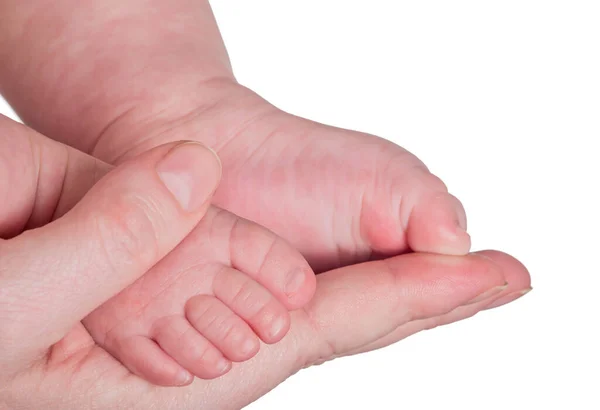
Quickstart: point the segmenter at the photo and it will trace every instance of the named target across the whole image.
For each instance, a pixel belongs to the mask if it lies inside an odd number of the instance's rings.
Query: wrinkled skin
[[[95,281],[98,276],[75,274],[79,283],[78,292],[72,293],[72,280],[60,285],[43,287],[44,293],[33,287],[20,288],[21,297],[11,299],[0,292],[0,328],[4,329],[0,341],[0,363],[3,370],[0,376],[0,407],[15,408],[77,409],[86,408],[187,408],[236,409],[250,403],[302,368],[338,357],[384,347],[419,331],[466,318],[487,307],[501,303],[517,291],[529,288],[529,276],[524,267],[513,258],[494,250],[466,256],[448,256],[414,253],[328,271],[318,276],[316,297],[306,308],[292,313],[291,333],[278,345],[264,346],[253,360],[236,366],[224,377],[210,381],[198,380],[184,388],[160,388],[147,383],[128,372],[120,363],[94,343],[74,313],[84,315],[82,305],[87,306],[87,313],[95,308],[88,301],[110,284],[113,295],[119,287],[107,278],[100,288]],[[51,281],[70,267],[85,267],[90,255],[86,246],[78,246],[79,253],[64,248],[73,234],[80,234],[77,244],[91,242],[88,231],[60,230],[71,223],[78,227],[86,212],[96,212],[97,201],[142,171],[134,169],[135,174],[125,172],[152,157],[145,155],[100,179],[111,167],[80,153],[60,145],[6,119],[0,119],[0,142],[3,166],[0,173],[2,196],[8,199],[2,205],[0,224],[2,236],[16,229],[16,221],[29,227],[44,225],[53,214],[62,215],[57,221],[0,243],[2,289],[18,289],[19,278],[41,264],[52,267],[48,260],[56,260],[57,272],[47,269],[41,273]],[[168,232],[178,231],[177,223],[186,218],[177,215],[169,218]],[[147,258],[135,274],[140,277],[154,262]],[[136,266],[142,262],[133,260],[122,266]],[[144,238],[162,238],[169,235],[145,235]],[[40,239],[49,234],[52,241]],[[498,291],[506,282],[509,288]],[[121,281],[121,274],[111,280]]]
[[[527,270],[508,255],[489,251],[479,255],[449,256],[405,252],[409,250],[462,255],[470,248],[462,207],[415,157],[395,145],[375,137],[322,126],[282,113],[236,82],[207,2],[187,0],[157,3],[146,0],[93,2],[36,0],[27,2],[13,0],[0,3],[0,15],[7,16],[0,29],[0,89],[26,123],[56,141],[62,141],[116,165],[131,157],[134,165],[150,157],[137,156],[164,142],[195,138],[217,149],[223,162],[223,180],[215,196],[216,204],[264,225],[291,241],[319,272],[316,297],[306,308],[292,313],[290,334],[276,346],[262,346],[257,358],[235,367],[225,377],[176,389],[157,388],[135,377],[94,343],[75,315],[70,315],[61,298],[51,298],[61,287],[49,288],[43,298],[57,301],[53,309],[40,310],[37,304],[19,302],[20,321],[16,321],[14,303],[0,303],[0,368],[0,405],[10,408],[239,408],[259,397],[301,368],[345,355],[363,352],[390,344],[421,330],[463,319],[488,306],[497,306],[518,296],[530,286]],[[0,214],[0,236],[13,239],[0,242],[0,277],[6,290],[11,285],[9,272],[19,272],[40,259],[40,246],[27,252],[29,241],[64,224],[47,223],[83,198],[79,211],[64,214],[67,221],[82,217],[95,201],[82,197],[110,166],[43,138],[3,118],[0,128],[0,190],[4,200]],[[45,243],[46,254],[60,256],[60,246],[68,239],[54,232]],[[122,169],[90,191],[91,198],[98,197],[129,168]],[[62,259],[77,264],[90,258],[88,254],[65,254]],[[508,282],[508,287],[472,304],[467,302]],[[314,185],[311,173],[327,174],[326,184]],[[148,259],[131,276],[140,277],[151,265]],[[68,302],[83,306],[88,299],[76,295]],[[89,283],[80,285],[92,295],[95,288]],[[22,235],[24,228],[45,227]],[[36,295],[23,294],[23,301],[34,300]],[[114,293],[125,284],[113,284]],[[288,212],[282,220],[281,207]]]
[[[0,29],[4,42],[0,55],[6,63],[0,67],[0,90],[26,123],[47,136],[82,150],[114,165],[158,145],[181,138],[197,140],[215,149],[223,162],[224,176],[214,199],[216,205],[271,229],[298,249],[317,272],[368,260],[413,251],[458,255],[467,254],[470,244],[463,207],[439,178],[431,174],[418,158],[395,144],[372,135],[329,127],[287,114],[236,82],[214,18],[207,1],[180,0],[160,3],[138,0],[123,3],[115,0],[99,3],[60,0],[51,6],[64,12],[48,14],[41,0],[30,2],[7,2],[2,14],[12,16]]]

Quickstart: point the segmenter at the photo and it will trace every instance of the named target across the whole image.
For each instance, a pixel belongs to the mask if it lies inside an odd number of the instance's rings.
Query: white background
[[[474,249],[495,248],[515,255],[531,270],[534,290],[520,301],[456,324],[422,333],[383,350],[337,361],[302,371],[249,408],[253,410],[336,409],[547,409],[600,409],[600,345],[600,266],[600,182],[600,12],[596,1],[442,1],[225,0],[212,2],[239,80],[287,111],[325,123],[373,133],[394,141],[418,155],[463,202],[467,210]],[[11,114],[6,104],[0,100],[0,113]]]

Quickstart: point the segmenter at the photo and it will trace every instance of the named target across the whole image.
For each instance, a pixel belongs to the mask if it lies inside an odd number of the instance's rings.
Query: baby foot
[[[393,143],[372,135],[335,128],[296,117],[275,109],[256,116],[239,131],[233,133],[236,139],[214,145],[223,161],[224,178],[214,198],[214,203],[267,227],[286,239],[301,252],[318,272],[365,261],[412,251],[457,255],[467,254],[470,249],[470,237],[466,231],[466,214],[459,200],[449,193],[445,184],[437,177],[414,155]],[[232,112],[243,111],[236,107]]]
[[[194,376],[205,379],[218,377],[228,372],[233,363],[251,359],[259,351],[259,339],[266,343],[275,343],[282,339],[289,329],[290,321],[288,311],[302,307],[311,299],[315,289],[316,280],[308,264],[299,253],[270,231],[221,209],[212,206],[205,217],[190,235],[172,252],[136,282],[90,314],[83,322],[95,341],[124,364],[129,370],[152,383],[160,385],[183,385],[191,382]]]
[[[399,146],[372,135],[330,127],[293,116],[277,109],[246,88],[226,82],[216,83],[190,97],[200,99],[172,104],[176,111],[159,107],[139,108],[135,116],[121,118],[121,122],[108,131],[96,147],[94,154],[110,162],[116,162],[168,141],[179,139],[181,135],[189,135],[216,149],[223,163],[223,178],[214,198],[215,204],[265,226],[286,239],[305,256],[316,272],[380,257],[414,251],[448,254],[466,254],[470,248],[470,238],[466,231],[466,217],[461,203],[449,193],[443,182],[431,173],[419,159]],[[136,141],[134,135],[148,135],[148,139]],[[195,107],[188,111],[181,107]]]

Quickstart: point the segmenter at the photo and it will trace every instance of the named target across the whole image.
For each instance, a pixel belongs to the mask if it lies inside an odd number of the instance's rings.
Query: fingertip
[[[531,287],[531,276],[526,266],[516,258],[503,252],[492,250],[484,250],[475,252],[472,254],[485,259],[492,263],[500,269],[508,282],[509,286],[503,294],[504,295],[526,289]]]
[[[172,195],[183,209],[189,212],[196,212],[207,202],[214,192],[221,178],[222,166],[219,158],[215,152],[202,144],[196,142],[186,141],[177,144],[167,151],[157,164],[156,168],[159,178]]]
[[[514,301],[529,293],[533,288],[529,287],[519,291],[513,292],[502,296],[493,301],[493,302],[484,308],[487,310],[493,309],[505,305]]]

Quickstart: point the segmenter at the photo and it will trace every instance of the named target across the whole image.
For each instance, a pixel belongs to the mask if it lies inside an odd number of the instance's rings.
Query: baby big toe
[[[470,236],[466,231],[466,214],[460,201],[452,195],[446,192],[426,192],[416,201],[410,212],[407,228],[407,239],[410,249],[414,251],[453,255],[464,255],[469,252],[471,244]]]
[[[271,292],[287,309],[292,310],[300,308],[307,304],[313,297],[316,287],[316,278],[314,273],[307,262],[300,253],[284,240],[278,237],[273,233],[249,221],[244,221],[237,224],[231,238],[231,262],[235,268],[247,274]]]

